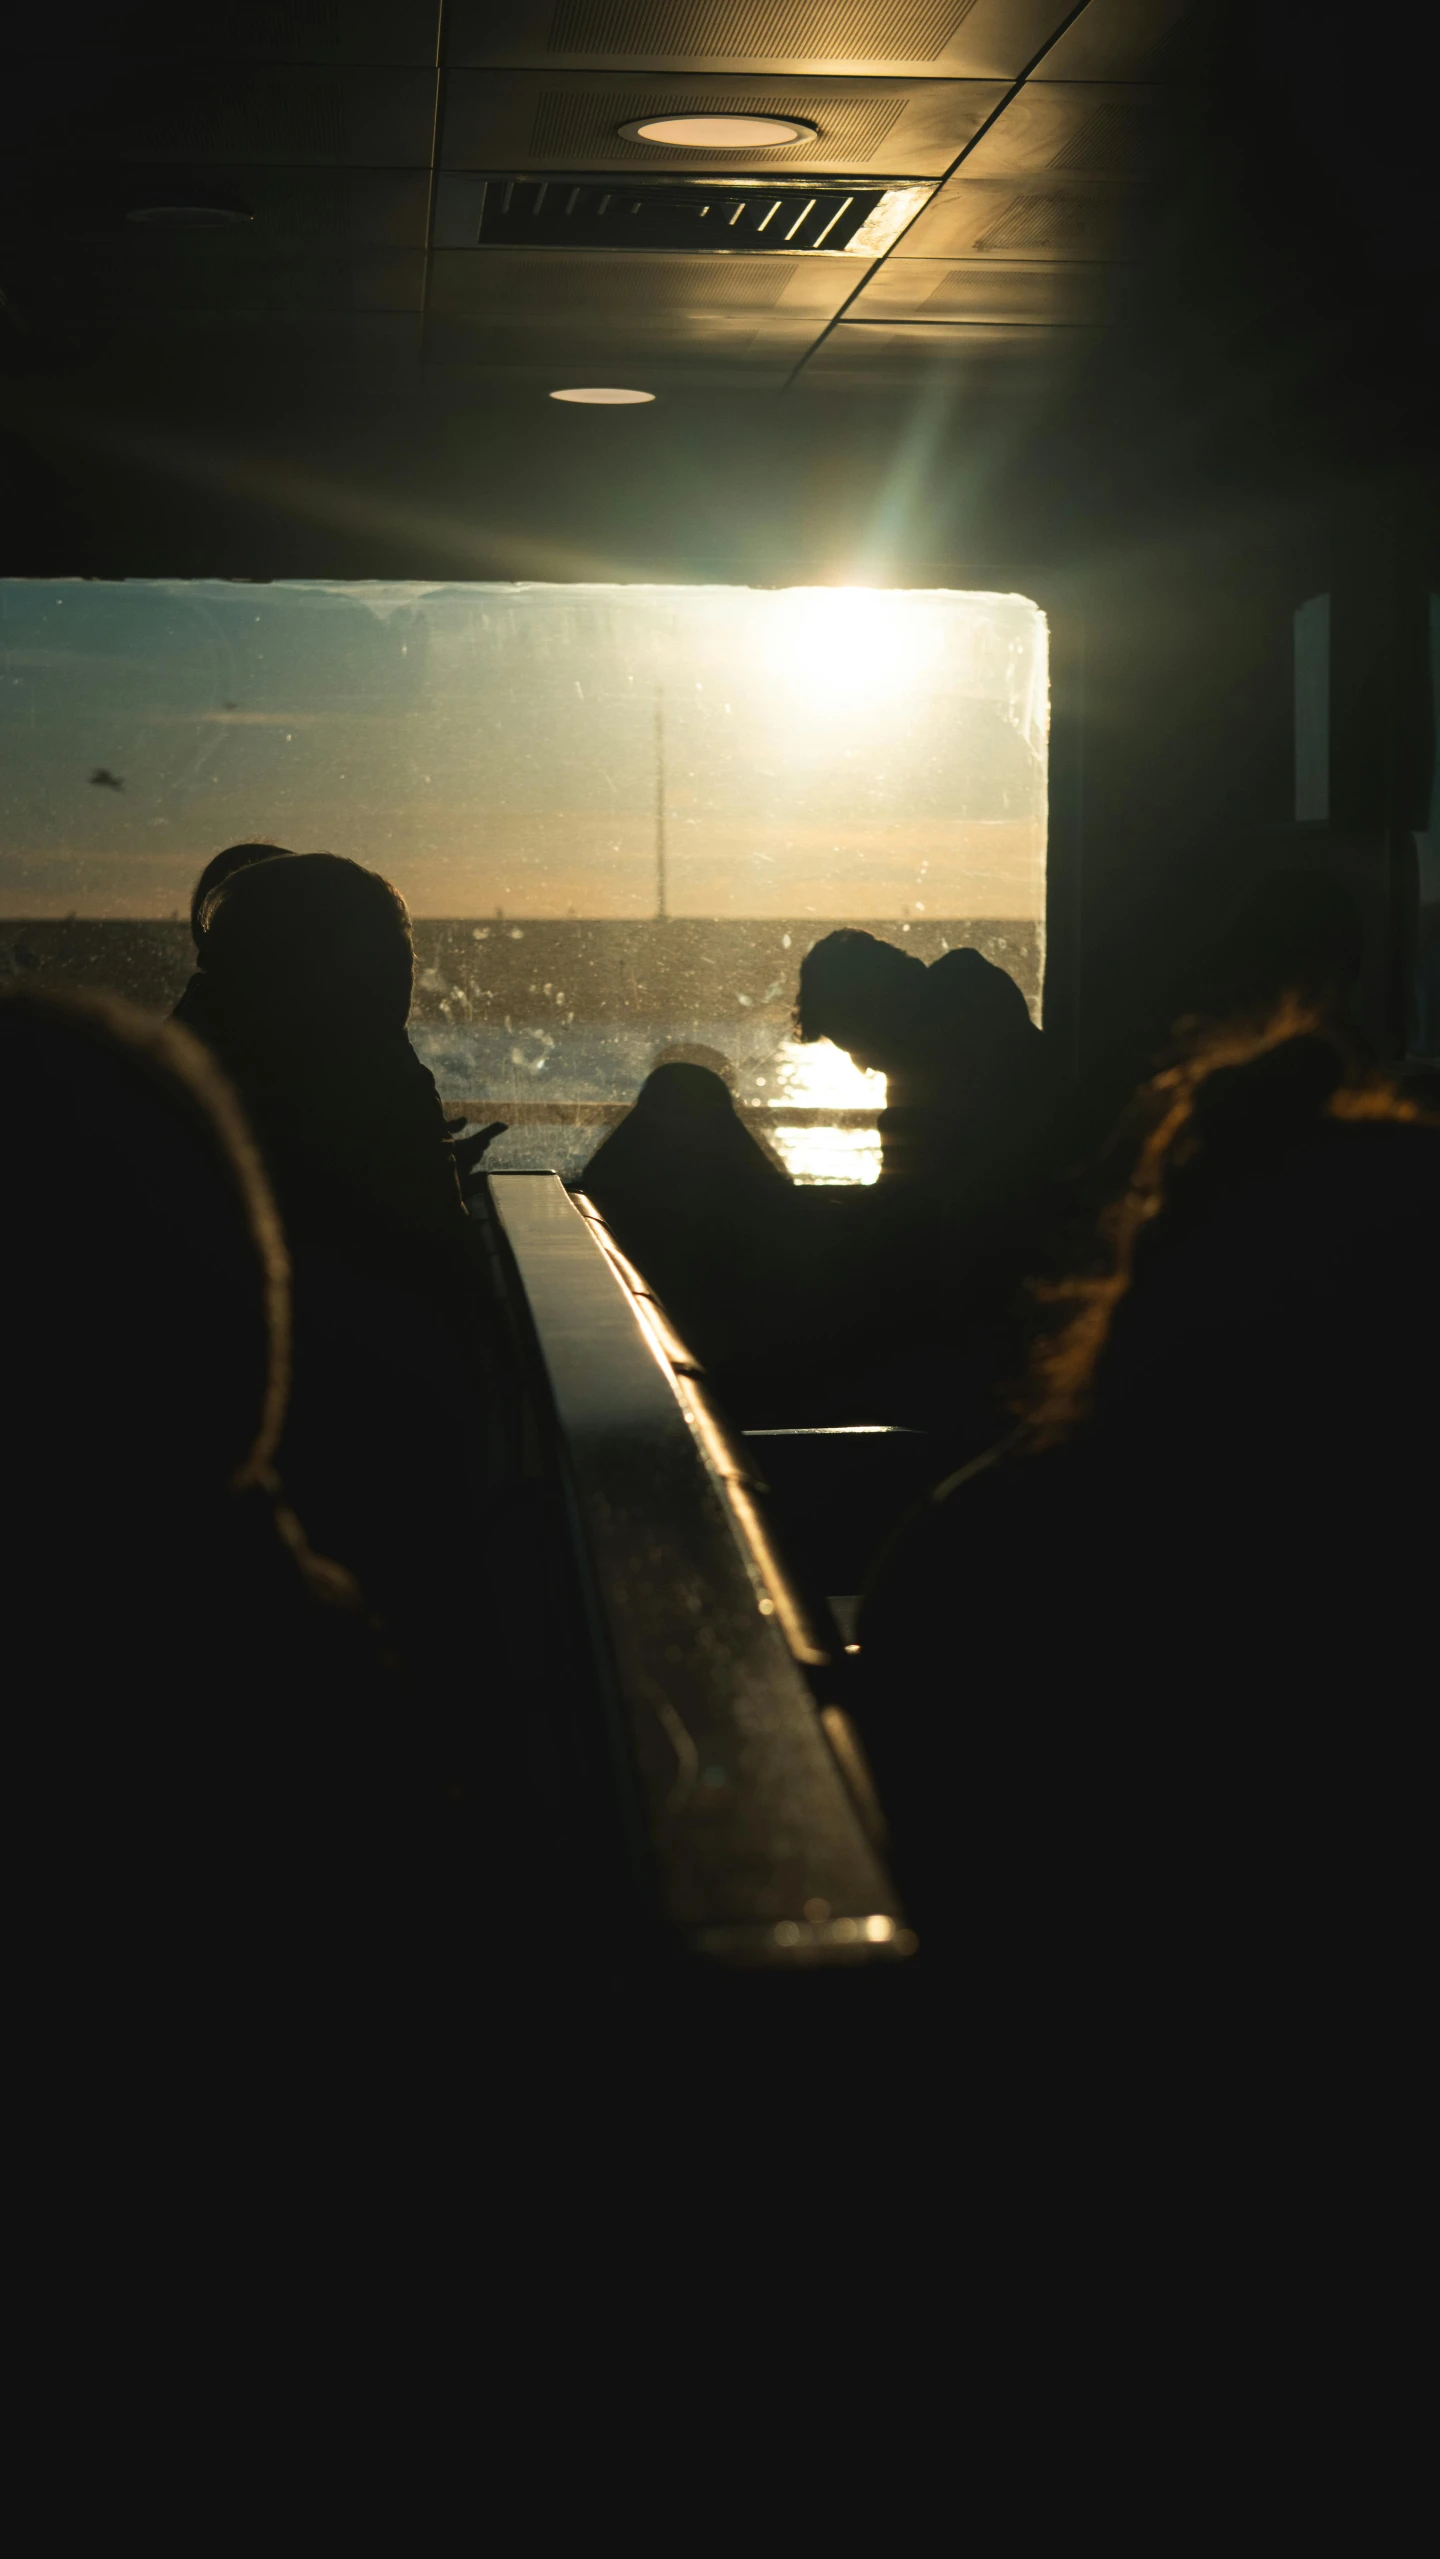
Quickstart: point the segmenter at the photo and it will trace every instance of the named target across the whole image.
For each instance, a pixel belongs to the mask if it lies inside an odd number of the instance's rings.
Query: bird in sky
[[[124,786],[123,778],[100,766],[92,772],[89,778],[91,785],[117,791],[123,790]]]

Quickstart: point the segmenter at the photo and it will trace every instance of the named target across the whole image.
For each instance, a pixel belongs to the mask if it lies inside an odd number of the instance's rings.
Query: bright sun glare
[[[777,1052],[776,1099],[789,1107],[837,1110],[884,1110],[887,1082],[882,1074],[862,1071],[827,1039],[808,1044],[787,1039]],[[808,1183],[873,1183],[880,1172],[881,1146],[877,1131],[872,1127],[776,1128],[772,1139],[793,1179]]]
[[[929,616],[915,610],[912,597],[861,588],[786,590],[777,596],[766,624],[765,657],[769,673],[803,690],[816,705],[848,709],[861,701],[900,693],[932,660],[938,634]]]
[[[883,1074],[857,1069],[847,1054],[825,1039],[811,1043],[786,1040],[779,1050],[777,1065],[778,1098],[789,1106],[881,1110],[885,1107],[886,1080]]]

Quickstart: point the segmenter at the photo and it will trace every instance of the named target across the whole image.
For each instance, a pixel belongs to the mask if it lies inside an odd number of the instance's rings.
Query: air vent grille
[[[1169,137],[1160,117],[1148,104],[1110,102],[1095,109],[1069,137],[1048,165],[1057,170],[1103,177],[1131,177],[1152,174],[1166,157]]]
[[[548,46],[552,53],[764,61],[782,59],[934,61],[947,49],[976,0],[557,0]]]
[[[613,165],[676,163],[678,147],[620,138],[617,126],[642,119],[695,115],[763,115],[815,123],[826,155],[861,161],[877,152],[904,112],[909,99],[894,92],[847,94],[833,90],[729,95],[697,93],[594,91],[569,87],[540,93],[530,147],[542,159],[601,157]],[[784,144],[713,154],[726,167],[795,162],[796,145]]]
[[[486,184],[477,235],[479,246],[575,247],[617,250],[790,253],[800,250],[843,251],[882,199],[876,187],[747,185],[666,187],[620,179],[495,179]]]

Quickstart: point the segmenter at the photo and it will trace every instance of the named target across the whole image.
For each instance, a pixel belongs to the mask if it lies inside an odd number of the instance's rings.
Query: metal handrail
[[[853,1732],[826,1692],[832,1669],[827,1639],[816,1630],[772,1542],[753,1456],[710,1405],[699,1371],[587,1199],[571,1197],[554,1173],[492,1174],[487,1185],[547,1383],[556,1452],[567,1482],[576,1558],[606,1662],[667,1923],[692,1953],[727,1965],[798,1966],[903,1959],[916,1947],[881,1853],[873,1794]]]

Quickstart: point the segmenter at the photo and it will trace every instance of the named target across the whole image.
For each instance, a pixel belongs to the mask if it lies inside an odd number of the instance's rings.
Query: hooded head
[[[231,1024],[246,1023],[293,1047],[342,1038],[371,1040],[404,1031],[413,995],[414,953],[408,912],[398,892],[379,874],[341,856],[312,853],[261,862],[235,871],[207,900],[203,914],[202,973]]]
[[[802,960],[794,1019],[797,1036],[805,1042],[828,1038],[861,1069],[892,1073],[912,1061],[927,975],[923,962],[863,930],[843,927],[821,938]]]
[[[198,953],[204,940],[206,906],[213,894],[235,873],[269,860],[292,858],[287,847],[259,841],[230,846],[213,856],[198,878],[191,898],[190,923],[192,937]]]
[[[108,997],[22,993],[0,996],[0,1087],[4,1094],[11,1229],[1,1281],[12,1360],[6,1417],[11,1466],[35,1491],[37,1515],[101,1517],[107,1542],[143,1538],[152,1523],[265,1473],[279,1437],[289,1378],[289,1272],[269,1186],[237,1101],[213,1060],[189,1034]]]

